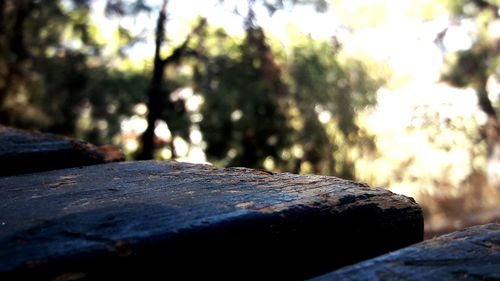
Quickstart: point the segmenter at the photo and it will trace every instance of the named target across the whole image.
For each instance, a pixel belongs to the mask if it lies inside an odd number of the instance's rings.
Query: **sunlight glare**
[[[193,94],[193,95],[188,98],[187,98],[185,106],[187,111],[190,112],[198,112],[204,101],[204,99],[201,95],[197,94]]]
[[[121,122],[121,128],[122,132],[126,133],[130,133],[141,134],[145,131],[148,125],[146,119],[137,115],[134,115],[134,116]]]
[[[178,136],[174,137],[174,144],[176,155],[178,155],[180,157],[185,157],[188,155],[189,149],[189,144],[182,138]]]
[[[263,165],[265,169],[270,171],[274,170],[275,166],[275,162],[273,158],[274,157],[269,156],[267,157],[266,157],[263,163]]]
[[[196,146],[192,146],[190,150],[187,159],[184,160],[187,162],[191,163],[208,164],[212,164],[208,162],[207,161],[206,156],[204,151],[203,148]]]
[[[166,160],[170,160],[172,158],[172,154],[171,150],[167,148],[163,148],[161,151],[160,155],[162,159]]]
[[[166,142],[170,142],[171,138],[172,137],[171,132],[167,124],[164,120],[160,120],[156,122],[154,132],[157,137],[162,140]]]
[[[300,159],[304,156],[304,151],[301,145],[297,144],[295,144],[292,148],[292,153],[295,158]]]
[[[325,111],[320,112],[318,115],[318,120],[323,124],[325,124],[331,120],[331,116],[332,117],[330,112],[325,110]]]
[[[243,114],[243,112],[241,110],[237,109],[238,110],[234,110],[231,114],[231,119],[233,122],[237,122],[238,121],[242,118]]]
[[[462,26],[453,26],[448,29],[444,38],[443,39],[443,43],[448,52],[453,52],[460,51],[470,49],[473,44],[472,38],[469,35],[466,27]]]
[[[191,130],[189,137],[192,144],[198,145],[199,144],[202,142],[202,135],[200,130],[196,128],[196,129]]]
[[[133,110],[136,114],[141,116],[145,116],[148,110],[147,105],[144,103],[139,103],[134,106]]]
[[[127,139],[125,143],[125,149],[130,152],[133,152],[137,150],[139,146],[139,144],[137,140],[135,139]]]

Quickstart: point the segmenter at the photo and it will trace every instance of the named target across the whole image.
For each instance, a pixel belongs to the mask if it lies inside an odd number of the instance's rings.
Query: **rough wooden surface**
[[[423,221],[421,209],[412,199],[361,184],[332,177],[279,174],[242,168],[217,169],[207,165],[182,164],[175,162],[144,161],[140,162],[122,162],[0,178],[0,278],[46,278],[66,277],[109,278],[156,276],[165,277],[209,277],[228,279],[265,279],[272,278],[301,279],[318,275],[343,266],[421,241],[423,237]]]
[[[477,226],[429,240],[374,259],[343,268],[337,271],[312,279],[316,281],[339,280],[415,280],[421,281],[444,280],[500,280],[500,224],[489,224],[481,226]]]
[[[55,135],[28,131],[2,126],[0,124],[0,176],[12,175],[71,167],[90,165],[124,160],[124,156],[119,149],[113,146],[106,146],[98,147],[86,142]]]

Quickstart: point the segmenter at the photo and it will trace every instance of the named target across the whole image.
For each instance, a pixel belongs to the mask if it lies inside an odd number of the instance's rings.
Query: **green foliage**
[[[83,79],[77,74],[84,61],[84,55],[79,52],[75,52],[63,45],[63,35],[68,31],[75,32],[75,40],[83,41],[88,39],[83,31],[89,9],[88,4],[81,1],[75,3],[75,11],[74,16],[70,16],[59,1],[6,1],[3,5],[1,26],[7,27],[3,30],[0,42],[1,50],[0,63],[5,70],[0,75],[0,100],[3,106],[0,110],[1,121],[21,125],[31,122],[36,122],[40,120],[26,120],[25,112],[30,112],[31,100],[39,101],[39,97],[46,94],[51,94],[53,89],[43,89],[44,84],[56,89],[59,85],[45,82],[44,75],[57,78],[58,72],[53,72],[52,64],[47,65],[48,71],[53,73],[43,73],[37,71],[44,67],[48,60],[52,60],[56,64],[62,61],[62,57],[68,57],[66,61],[71,62],[71,66],[63,70],[70,70],[67,80],[58,79],[58,83],[67,85],[75,81],[74,87],[67,89],[70,91],[81,86]]]
[[[26,0],[12,1],[2,1],[2,9],[0,43],[0,122],[18,127],[33,128],[69,135],[75,135],[98,143],[110,142],[112,137],[119,132],[121,118],[131,115],[132,106],[144,99],[143,94],[147,86],[147,76],[131,73],[119,73],[106,67],[107,60],[101,54],[101,47],[92,35],[92,27],[89,21],[91,1],[76,0],[72,1],[30,1]],[[78,128],[78,122],[84,114],[88,120],[86,128]],[[128,36],[127,40],[135,39]]]
[[[314,173],[336,174],[352,178],[352,164],[347,155],[351,149],[359,144],[362,140],[356,118],[357,111],[371,105],[375,104],[376,90],[382,85],[382,81],[369,76],[362,62],[353,59],[341,60],[338,49],[329,42],[316,42],[309,38],[305,43],[293,49],[293,63],[290,70],[291,92],[301,116],[303,125],[297,128],[297,142],[301,144],[304,150],[304,158],[299,160],[312,163]],[[330,120],[326,119],[320,120],[322,116],[331,116]]]
[[[500,1],[496,0],[441,0],[452,14],[463,16],[474,17],[478,16],[478,14],[487,9],[494,9],[500,5]]]
[[[466,87],[470,85],[476,87],[482,76],[487,75],[488,65],[488,51],[478,45],[469,50],[460,51],[448,57],[448,64],[442,76],[444,80],[450,81],[454,86],[461,87]]]
[[[472,0],[448,0],[447,3],[452,12],[460,20],[468,19],[473,21],[477,29],[475,33],[473,46],[469,49],[450,54],[447,57],[445,66],[442,75],[443,80],[451,82],[454,85],[460,87],[471,87],[475,89],[478,95],[481,108],[487,115],[494,119],[498,119],[496,117],[499,105],[493,105],[489,98],[489,94],[496,94],[494,93],[488,93],[487,84],[490,78],[500,79],[500,54],[498,46],[500,46],[500,37],[495,32],[494,26],[499,22],[498,10],[500,9],[498,1]]]
[[[200,125],[202,132],[207,143],[206,151],[210,160],[221,161],[228,165],[235,166],[262,167],[265,157],[272,157],[278,159],[281,150],[287,146],[288,138],[291,133],[281,107],[279,94],[274,86],[262,72],[263,65],[267,63],[259,53],[263,50],[252,39],[262,43],[263,35],[261,29],[248,29],[246,40],[240,44],[238,48],[239,56],[235,58],[221,53],[210,59],[211,78],[210,87],[204,91],[205,102],[202,111],[204,118]]]
[[[338,48],[329,42],[317,42],[308,37],[293,44],[288,58],[285,51],[276,56],[263,30],[253,22],[247,25],[246,35],[243,39],[229,36],[222,30],[206,30],[194,35],[188,46],[191,55],[184,57],[166,68],[166,80],[161,89],[164,108],[161,118],[166,121],[173,136],[180,136],[187,141],[194,126],[201,130],[208,160],[219,165],[242,166],[298,172],[312,172],[352,177],[352,161],[348,153],[363,141],[370,143],[371,138],[363,134],[357,123],[357,112],[375,103],[375,93],[382,81],[371,76],[364,63],[340,56]],[[74,0],[70,1],[10,1],[1,1],[0,66],[0,122],[15,126],[34,128],[83,138],[97,143],[110,142],[119,134],[121,121],[134,115],[133,106],[145,102],[151,76],[148,69],[143,73],[131,71],[119,71],[111,62],[127,60],[125,48],[138,40],[122,27],[118,29],[119,48],[112,59],[103,54],[104,47],[96,37],[95,27],[89,23],[91,1]],[[108,16],[131,16],[140,11],[149,11],[144,1],[110,1],[105,8]],[[196,94],[202,95],[204,102],[199,112],[203,118],[194,120],[186,107],[187,99],[176,97],[176,91],[187,87],[194,88]],[[315,4],[318,10],[325,10],[325,1],[265,1],[270,12],[295,4]]]
[[[369,75],[365,64],[354,59],[342,58],[336,46],[328,42],[315,41],[310,38],[303,38],[292,47],[289,59],[279,64],[262,31],[257,28],[249,28],[245,39],[241,42],[235,40],[218,31],[207,37],[218,36],[212,45],[206,47],[209,59],[208,64],[200,67],[197,79],[198,88],[205,100],[202,109],[203,118],[200,127],[207,145],[206,151],[209,161],[222,165],[245,166],[297,172],[309,172],[338,175],[353,178],[352,161],[349,156],[351,150],[365,142],[373,150],[373,141],[358,127],[356,115],[358,111],[375,103],[375,93],[382,84],[382,80]],[[207,76],[210,77],[209,85],[204,87],[204,82]],[[233,51],[221,52],[220,48]]]

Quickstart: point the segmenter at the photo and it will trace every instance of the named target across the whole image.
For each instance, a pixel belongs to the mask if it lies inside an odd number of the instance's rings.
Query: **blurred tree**
[[[191,33],[187,37],[183,43],[175,48],[170,55],[165,58],[161,58],[161,50],[166,36],[165,27],[167,19],[167,7],[168,1],[164,0],[158,17],[155,34],[155,50],[153,62],[153,73],[148,91],[148,111],[147,120],[148,124],[147,128],[141,137],[142,143],[141,151],[137,157],[139,159],[151,159],[154,157],[155,141],[155,130],[157,122],[161,119],[165,119],[170,126],[170,129],[175,132],[180,131],[186,133],[189,126],[186,122],[180,122],[185,126],[174,126],[180,120],[186,121],[184,104],[180,101],[173,102],[169,97],[170,91],[163,81],[167,79],[165,72],[166,68],[172,64],[180,64],[182,59],[192,56],[197,57],[201,56],[201,54],[189,46],[192,36],[199,36],[206,24],[206,19],[199,19],[198,23]],[[175,158],[175,148],[173,144],[174,138],[172,138],[170,144],[173,158]]]
[[[359,110],[376,103],[376,92],[383,83],[383,79],[370,75],[364,64],[354,59],[342,59],[339,55],[340,47],[334,43],[326,42],[317,42],[309,38],[304,42],[293,49],[293,62],[290,69],[292,96],[302,119],[301,125],[296,128],[298,136],[297,141],[301,146],[304,153],[296,164],[311,163],[313,173],[335,174],[347,178],[353,178],[353,168],[351,160],[348,156],[350,150],[354,147],[364,145],[374,149],[374,144],[370,137],[365,134],[356,122],[356,115]],[[298,171],[298,165],[293,169]]]
[[[206,152],[210,161],[224,165],[247,166],[297,172],[308,172],[339,175],[353,178],[352,163],[348,156],[353,147],[362,145],[374,149],[373,141],[356,124],[356,112],[375,103],[375,92],[382,84],[382,80],[369,75],[365,65],[359,61],[351,59],[342,59],[338,56],[339,46],[330,42],[315,41],[310,38],[294,43],[289,61],[280,64],[274,54],[262,29],[256,25],[251,8],[246,19],[246,38],[241,44],[236,44],[220,29],[213,36],[218,38],[216,45],[206,49],[216,55],[208,55],[208,64],[199,67],[206,72],[197,74],[199,87],[205,99],[202,109],[203,118],[200,125],[207,147]],[[206,77],[210,78],[209,83],[205,81]]]
[[[78,120],[86,114],[95,121],[88,124],[84,135],[78,136],[97,142],[110,141],[110,137],[119,132],[119,122],[123,115],[129,115],[133,105],[141,100],[141,96],[136,94],[143,92],[145,77],[141,75],[120,73],[107,68],[108,60],[102,56],[101,50],[104,46],[95,40],[95,28],[89,20],[92,0],[55,1],[7,0],[0,3],[0,123],[21,127],[41,129],[62,134],[74,135],[78,133],[76,126]],[[149,10],[142,1],[126,4],[119,1],[107,1],[106,11],[109,16],[131,14]],[[133,38],[123,30],[120,35],[125,43],[120,47],[125,47]]]
[[[446,2],[450,10],[455,17],[454,22],[459,24],[465,21],[471,21],[475,23],[476,29],[472,35],[473,43],[470,48],[453,53],[447,58],[447,64],[443,74],[443,79],[450,82],[454,85],[460,87],[470,87],[474,88],[477,94],[480,108],[487,116],[487,120],[484,126],[482,133],[487,145],[490,179],[494,181],[493,183],[500,186],[500,173],[497,171],[500,163],[500,124],[498,115],[499,105],[492,102],[491,97],[500,93],[495,93],[489,92],[488,86],[488,82],[500,81],[500,35],[497,28],[500,24],[500,16],[498,12],[500,8],[498,1],[468,0],[450,0]],[[443,40],[450,29],[445,29],[438,39]]]
[[[262,28],[257,25],[252,8],[253,1],[249,1],[249,9],[245,19],[246,38],[237,46],[230,43],[231,39],[221,30],[216,31],[215,35],[218,39],[218,47],[227,51],[217,50],[215,55],[207,56],[202,67],[206,71],[202,74],[199,67],[196,72],[196,81],[205,98],[202,110],[203,118],[200,128],[207,143],[206,152],[210,160],[232,166],[242,166],[258,168],[263,168],[265,159],[273,161],[278,165],[282,163],[280,155],[284,148],[288,146],[290,137],[292,133],[286,117],[286,101],[288,94],[288,89],[282,79],[281,69],[276,60]],[[227,53],[230,49],[235,53]]]
[[[119,27],[120,45],[111,58],[103,53],[105,46],[96,39],[96,28],[90,21],[92,0],[48,1],[9,0],[0,2],[0,97],[1,101],[0,122],[22,127],[36,128],[63,134],[70,134],[97,142],[109,142],[118,131],[122,120],[133,115],[133,107],[148,98],[148,127],[143,135],[139,158],[148,159],[156,155],[154,149],[167,144],[175,159],[174,139],[178,136],[188,141],[193,125],[200,129],[206,145],[205,151],[209,160],[221,165],[243,166],[300,172],[310,172],[341,175],[351,177],[353,173],[347,150],[369,140],[356,123],[357,110],[374,103],[374,93],[381,82],[368,75],[364,65],[357,60],[340,59],[338,45],[327,42],[317,42],[309,38],[297,43],[292,49],[290,58],[277,54],[265,32],[257,23],[253,10],[257,2],[267,8],[270,13],[300,4],[315,5],[317,10],[325,10],[326,2],[321,0],[259,1],[248,1],[249,7],[241,18],[245,28],[245,38],[230,37],[221,30],[211,30],[202,18],[196,22],[191,33],[178,45],[165,47],[167,18],[166,1],[159,11],[156,29],[156,45],[152,75],[118,70],[109,62],[127,59],[125,49],[138,40],[125,28]],[[108,0],[106,4],[107,17],[133,16],[142,11],[153,11],[144,1],[130,1]],[[185,99],[177,97],[179,89],[191,88],[204,99],[201,109],[201,119],[189,115]],[[155,137],[156,123],[165,120],[172,135],[169,141],[160,143]]]
[[[165,112],[167,106],[171,110],[175,108],[182,108],[182,104],[173,105],[168,96],[168,88],[161,84],[165,77],[165,68],[172,63],[179,63],[184,57],[193,56],[201,60],[204,55],[199,52],[199,48],[190,48],[189,43],[193,35],[199,35],[205,24],[205,20],[200,20],[199,24],[181,45],[177,46],[169,57],[161,58],[160,54],[165,38],[167,19],[167,8],[168,0],[164,0],[159,13],[156,28],[155,39],[155,49],[153,75],[148,92],[148,117],[147,115],[148,127],[141,137],[142,141],[141,150],[137,157],[139,159],[151,159],[154,157],[155,141],[154,131],[157,123]],[[288,1],[278,0],[261,0],[261,4],[266,7],[270,14],[289,5],[306,4],[313,4],[319,12],[325,10],[327,5],[325,0],[292,0]],[[251,35],[250,27],[260,31],[260,28],[256,28],[253,10],[253,5],[258,1],[252,0],[248,0],[248,14],[246,18],[247,35]],[[175,158],[175,149],[173,139],[170,144],[173,158]],[[267,73],[263,73],[264,76],[271,77],[272,75],[268,69]],[[166,122],[172,124],[175,119],[171,119]],[[236,13],[239,13],[235,5],[234,9]],[[251,43],[256,40],[250,40],[249,43]],[[266,45],[261,44],[260,48]],[[270,50],[266,51],[269,55]],[[220,3],[226,2],[221,0]],[[183,108],[180,112],[184,112]],[[247,38],[251,39],[251,36]]]
[[[278,67],[275,63],[270,48],[267,44],[262,29],[257,27],[247,27],[245,40],[238,47],[239,55],[233,58],[223,53],[211,58],[208,66],[211,70],[209,88],[204,90],[205,102],[202,109],[203,119],[200,125],[204,137],[207,142],[206,152],[210,160],[219,160],[227,158],[226,164],[232,166],[263,167],[263,161],[268,157],[279,159],[280,152],[287,144],[291,133],[284,113],[283,100],[286,94],[286,88],[281,80]]]

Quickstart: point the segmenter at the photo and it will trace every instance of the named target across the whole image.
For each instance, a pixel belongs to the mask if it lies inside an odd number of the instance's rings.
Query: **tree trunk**
[[[498,119],[488,115],[488,118],[484,128],[486,138],[488,155],[487,153],[487,174],[488,182],[491,186],[495,187],[500,188],[500,125]]]
[[[500,188],[500,123],[496,112],[488,96],[486,87],[487,81],[486,77],[481,80],[478,91],[479,104],[481,109],[488,117],[483,129],[483,135],[487,144],[487,174],[489,185]]]
[[[141,152],[138,156],[138,159],[152,159],[154,151],[154,133],[156,122],[161,116],[163,106],[162,105],[162,82],[165,66],[165,62],[161,57],[161,49],[165,36],[166,8],[168,1],[164,0],[158,19],[156,29],[156,38],[155,47],[154,64],[153,75],[148,92],[148,113],[147,118],[148,126],[142,137],[142,148]]]

